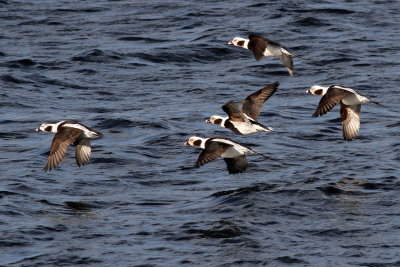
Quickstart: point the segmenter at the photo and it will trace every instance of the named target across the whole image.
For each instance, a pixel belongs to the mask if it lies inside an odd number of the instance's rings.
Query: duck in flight
[[[284,65],[287,69],[290,75],[293,75],[294,71],[293,70],[293,59],[292,61],[293,54],[289,52],[287,48],[274,41],[270,40],[258,35],[254,34],[250,34],[247,39],[239,37],[235,37],[232,41],[228,42],[228,45],[232,45],[248,49],[252,51],[256,60],[259,61],[262,57],[267,56],[276,56],[280,58]]]
[[[235,102],[231,101],[221,107],[228,115],[228,117],[224,117],[215,115],[211,116],[206,122],[221,126],[229,129],[234,132],[245,135],[260,132],[268,132],[272,131],[272,127],[267,127],[258,122],[257,121],[261,109],[263,105],[276,91],[280,83],[276,82],[271,84],[270,84],[250,95],[244,100],[241,107]]]
[[[46,166],[44,167],[44,171],[48,171],[56,168],[61,161],[65,158],[68,148],[71,144],[75,146],[75,152],[76,162],[79,167],[88,163],[91,155],[90,139],[103,137],[102,134],[82,124],[75,121],[63,121],[56,123],[43,123],[35,131],[50,132],[55,133],[54,137],[51,144],[49,157]]]
[[[340,115],[342,123],[344,141],[351,141],[355,138],[359,131],[360,127],[360,118],[361,104],[372,103],[388,108],[387,107],[377,102],[371,100],[350,88],[336,85],[333,85],[329,87],[325,87],[317,85],[313,85],[309,90],[305,91],[310,94],[321,96],[321,98],[317,108],[313,114],[312,117],[322,116],[328,112],[335,106],[340,103],[341,107],[340,111]]]
[[[196,136],[192,136],[184,145],[189,145],[203,149],[199,156],[195,166],[197,168],[218,158],[218,157],[222,157],[226,163],[228,170],[229,174],[234,174],[243,172],[247,169],[248,162],[245,155],[258,154],[264,156],[261,154],[256,152],[249,148],[235,142],[229,139],[220,137],[208,138],[204,138]]]

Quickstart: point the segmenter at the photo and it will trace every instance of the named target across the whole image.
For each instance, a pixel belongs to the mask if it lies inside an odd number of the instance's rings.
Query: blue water
[[[229,1],[24,1],[1,0],[0,5],[0,165],[0,266],[274,266],[396,266],[400,265],[399,130],[400,77],[399,35],[400,7],[398,1]],[[103,133],[106,137],[92,142],[93,153],[89,164],[80,168],[76,166],[72,150],[56,171],[42,172],[53,135],[34,131],[42,122],[57,122],[66,119],[77,120]],[[353,142],[343,141],[338,106],[322,117],[311,118],[320,98],[304,93],[313,84],[327,85],[338,84],[351,87],[368,97],[389,106],[392,110],[368,103],[362,107],[360,132]],[[276,80],[281,83],[278,91],[264,106],[259,121],[274,128],[276,132],[242,136],[203,122],[212,114],[223,114],[221,106],[230,100],[241,101],[249,94]],[[246,145],[279,161],[270,161],[258,156],[250,156],[247,172],[229,176],[223,159],[218,159],[197,169],[191,169],[201,150],[182,145],[192,134],[204,137],[224,136]],[[265,58],[257,62],[250,51],[226,45],[235,36],[245,37],[252,32],[259,33],[288,47],[297,56],[294,60],[295,74],[292,78],[277,58]]]

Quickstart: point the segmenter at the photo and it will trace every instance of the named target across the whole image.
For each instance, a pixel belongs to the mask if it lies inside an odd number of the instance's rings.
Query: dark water
[[[355,88],[363,94],[396,110],[400,102],[399,76],[400,58],[400,5],[398,1],[235,1],[23,1],[1,0],[0,5],[0,128],[1,169],[0,190],[0,266],[73,266],[77,265],[108,266],[281,266],[396,266],[400,265],[399,134],[399,113],[371,104],[363,106],[361,130],[355,141],[349,143],[342,140],[338,108],[321,118],[311,118],[319,98],[305,93],[312,84],[328,85],[339,84]],[[42,172],[52,135],[33,131],[43,122],[55,122],[74,118],[102,132],[107,137],[93,142],[93,154],[89,165],[77,168],[72,151],[56,171]],[[222,114],[221,105],[231,100],[241,101],[245,96],[274,81],[281,82],[280,90],[266,103],[259,122],[275,128],[275,133],[241,136],[203,122],[211,114]],[[222,158],[197,169],[186,169],[194,164],[200,151],[182,144],[192,135],[229,137],[277,159],[280,163],[252,155],[247,173],[229,176]],[[246,36],[251,32],[258,32],[285,45],[302,58],[295,58],[295,76],[290,77],[278,59],[268,58],[256,63],[250,51],[225,45],[235,36]]]

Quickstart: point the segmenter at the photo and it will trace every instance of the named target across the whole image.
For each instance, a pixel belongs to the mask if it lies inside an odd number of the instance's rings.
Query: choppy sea
[[[0,0],[0,266],[371,266],[400,266],[400,141],[399,137],[400,79],[400,4],[397,0],[387,1],[302,0],[296,1],[99,1]],[[67,119],[77,120],[103,133],[105,137],[92,142],[92,156],[89,164],[80,168],[76,166],[72,150],[56,171],[42,172],[53,135],[34,131],[42,122],[56,122]],[[319,99],[304,92],[315,83],[325,86],[337,84],[354,88],[362,94],[391,108],[387,109],[369,103],[362,107],[360,132],[353,142],[343,141],[338,106],[322,117],[311,118]],[[259,122],[274,128],[275,132],[243,136],[204,122],[211,114],[224,115],[221,106],[230,100],[241,101],[249,94],[276,80],[280,82],[279,90],[263,107]],[[229,175],[223,160],[218,159],[197,169],[191,169],[201,151],[182,144],[192,135],[205,137],[224,136],[244,144],[279,161],[271,161],[255,155],[248,157],[250,164],[245,174]],[[283,44],[299,57],[294,58],[295,75],[290,77],[278,58],[265,58],[257,62],[250,51],[226,45],[235,35],[244,37],[254,32]]]

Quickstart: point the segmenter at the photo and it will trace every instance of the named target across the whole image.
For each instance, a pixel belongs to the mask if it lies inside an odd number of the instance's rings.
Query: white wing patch
[[[238,144],[229,140],[225,139],[216,138],[211,140],[212,141],[214,141],[223,143],[235,146],[235,145],[239,145]]]
[[[255,154],[255,152],[239,144],[226,139],[215,138],[217,139],[212,139],[212,141],[219,142],[231,145],[233,145],[233,148],[230,148],[236,150],[240,155],[247,154]],[[225,152],[228,154],[233,154],[235,153],[231,153],[230,149],[229,149]]]
[[[264,128],[256,124],[252,124],[248,122],[231,122],[235,127],[237,129],[241,132],[240,133],[245,135],[247,134],[251,134],[259,132],[267,132],[272,130],[269,128]]]
[[[67,127],[79,129],[84,131],[85,132],[89,130],[85,127],[79,124],[67,124],[69,123],[65,124],[64,123],[63,127]]]
[[[359,95],[356,91],[351,88],[339,86],[336,85],[332,87],[335,87],[333,88],[339,89],[350,92],[356,95]]]
[[[98,134],[95,132],[91,131],[86,127],[80,124],[72,124],[66,123],[68,124],[64,124],[63,127],[68,127],[82,130],[83,131],[83,135],[87,138],[98,137]]]

